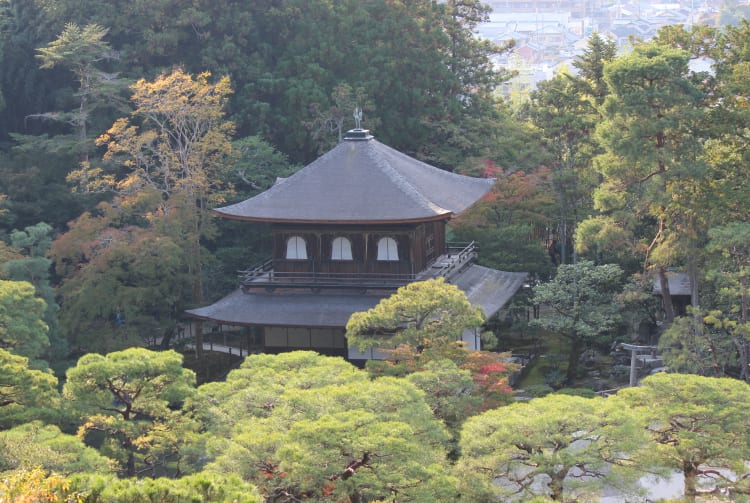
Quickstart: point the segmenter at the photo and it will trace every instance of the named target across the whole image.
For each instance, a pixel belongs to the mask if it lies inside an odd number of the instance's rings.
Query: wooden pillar
[[[631,351],[630,377],[629,382],[629,387],[634,387],[637,383],[637,351],[634,347]]]

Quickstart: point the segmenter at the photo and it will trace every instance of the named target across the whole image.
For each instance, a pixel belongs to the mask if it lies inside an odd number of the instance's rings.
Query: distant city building
[[[612,2],[604,0],[494,0],[487,3],[493,8],[494,12],[545,12],[549,13],[565,11],[570,13],[574,16],[580,18],[592,15],[593,12]]]
[[[533,90],[538,82],[552,77],[555,68],[564,67],[570,71],[575,58],[585,49],[587,37],[595,31],[616,41],[619,46],[629,45],[631,38],[646,40],[651,39],[662,26],[680,24],[687,26],[714,20],[722,4],[721,0],[684,0],[672,2],[656,1],[600,0],[495,0],[487,2],[493,9],[489,21],[477,27],[477,36],[502,44],[511,40],[515,41],[514,58],[503,54],[494,61],[497,65],[516,71],[518,76],[500,91],[507,97],[508,91],[522,89]]]

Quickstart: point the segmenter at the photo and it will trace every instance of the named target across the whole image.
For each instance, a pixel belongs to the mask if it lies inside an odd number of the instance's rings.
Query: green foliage
[[[696,374],[715,377],[724,377],[728,366],[737,366],[737,352],[731,338],[726,336],[719,322],[720,312],[702,315],[699,309],[691,310],[691,316],[679,317],[667,328],[661,336],[658,344],[665,366],[674,372]],[[706,318],[714,322],[710,324],[705,322]]]
[[[674,371],[719,377],[732,374],[748,382],[748,363],[750,359],[750,318],[748,314],[748,288],[750,284],[750,226],[744,222],[733,222],[712,228],[708,230],[709,240],[706,246],[706,284],[712,288],[711,305],[714,309],[702,309],[695,307],[690,310],[691,317],[678,319],[668,328],[659,340],[659,345],[663,352],[664,360],[668,367]]]
[[[534,302],[549,307],[550,313],[533,322],[538,326],[554,332],[568,340],[570,344],[568,364],[566,372],[566,382],[572,383],[577,374],[579,360],[584,350],[591,347],[606,347],[614,339],[616,328],[620,320],[620,307],[615,301],[623,286],[623,270],[616,264],[596,265],[588,261],[581,261],[576,264],[560,266],[554,279],[547,283],[540,284],[534,288]]]
[[[0,269],[8,279],[16,281],[27,281],[33,284],[36,291],[36,295],[45,301],[46,307],[43,319],[47,326],[50,345],[45,357],[54,368],[65,364],[68,353],[68,347],[58,328],[58,317],[59,309],[50,280],[52,261],[46,257],[52,244],[53,228],[44,222],[26,228],[22,231],[14,230],[10,236],[11,244],[14,249],[23,254],[23,257],[4,261],[0,260]]]
[[[108,29],[96,24],[88,24],[82,27],[74,23],[68,23],[58,37],[46,46],[38,48],[36,56],[41,62],[40,68],[48,70],[60,67],[67,69],[74,74],[77,86],[66,100],[56,104],[61,109],[34,114],[29,117],[45,123],[55,123],[56,127],[46,129],[51,136],[14,135],[20,150],[42,151],[54,156],[57,152],[66,152],[76,159],[79,169],[87,171],[91,163],[90,156],[95,151],[94,138],[102,132],[113,111],[121,112],[127,110],[127,101],[121,96],[128,83],[114,73],[104,71],[101,66],[106,60],[115,58],[115,54],[104,40]]]
[[[347,324],[346,336],[350,346],[355,346],[362,350],[370,348],[394,347],[403,344],[414,346],[442,346],[460,340],[463,332],[468,329],[476,329],[484,322],[484,316],[480,307],[472,307],[462,290],[440,278],[421,282],[415,282],[400,288],[394,295],[380,301],[378,305],[366,312],[354,313]]]
[[[62,433],[57,426],[49,425],[43,425],[37,421],[31,421],[0,433],[0,472],[22,469],[32,469],[39,466],[48,472],[54,472],[67,476],[79,473],[106,473],[111,471],[114,467],[111,460],[99,454],[94,448],[86,446],[80,439],[75,436]]]
[[[596,237],[594,246],[629,243],[633,254],[643,259],[644,275],[650,267],[657,272],[662,282],[666,282],[666,267],[681,263],[689,263],[694,285],[701,237],[705,224],[705,215],[694,210],[695,194],[700,194],[707,167],[702,157],[701,124],[706,116],[705,95],[700,79],[693,78],[688,65],[690,55],[687,51],[657,42],[638,44],[631,54],[617,58],[604,67],[604,80],[610,91],[600,108],[602,119],[596,126],[596,135],[604,152],[596,157],[595,165],[603,180],[594,193],[595,208],[605,216],[597,232],[588,232],[578,237]],[[671,322],[675,317],[668,289],[662,288],[666,322]],[[608,226],[620,226],[623,230],[622,239],[603,240],[602,232],[607,230],[607,236],[617,236]]]
[[[435,360],[426,364],[424,369],[412,373],[406,376],[406,380],[414,385],[425,393],[425,399],[436,417],[442,420],[452,430],[456,430],[465,419],[480,409],[483,399],[475,393],[475,383],[469,370],[459,368],[455,363],[449,360]]]
[[[544,374],[544,383],[553,389],[559,389],[566,384],[567,380],[567,376],[565,371],[558,367],[556,368],[547,368]],[[578,377],[577,373],[575,377]]]
[[[536,385],[531,385],[524,388],[524,394],[533,398],[543,397],[556,391],[550,386],[546,384],[534,384]]]
[[[80,80],[84,81],[87,73],[93,64],[107,57],[110,50],[109,45],[103,40],[107,33],[107,29],[93,23],[82,28],[74,23],[69,23],[58,38],[45,47],[39,49],[37,57],[42,61],[41,68],[53,68],[58,65],[70,67]]]
[[[28,358],[16,355],[0,348],[0,430],[37,419],[51,421],[58,418],[58,408],[60,404],[60,398],[57,389],[57,379],[49,372],[29,368],[29,362]]]
[[[532,226],[527,224],[500,226],[490,229],[462,224],[454,228],[456,238],[465,242],[475,241],[480,244],[479,264],[504,271],[529,272],[533,277],[542,278],[547,278],[553,273],[553,268],[547,252],[542,242],[531,237]]]
[[[331,97],[331,105],[328,109],[320,110],[317,104],[313,104],[313,119],[305,125],[310,129],[314,140],[318,143],[319,154],[323,154],[342,141],[345,132],[356,127],[355,111],[359,111],[362,117],[366,117],[367,129],[377,129],[378,120],[374,113],[374,105],[365,93],[365,89],[361,87],[354,89],[347,83],[341,83],[334,88]]]
[[[80,423],[79,434],[82,438],[90,438],[96,432],[102,432],[106,438],[100,450],[121,461],[123,474],[131,477],[146,471],[153,473],[165,466],[168,462],[178,458],[184,444],[189,442],[194,426],[178,409],[194,391],[195,373],[182,367],[182,356],[173,351],[153,352],[138,347],[106,355],[88,354],[80,358],[76,366],[68,370],[62,394],[71,413]]]
[[[500,270],[528,272],[532,277],[545,278],[551,274],[552,265],[543,244],[543,240],[535,235],[534,228],[548,225],[556,210],[552,188],[552,172],[546,168],[540,168],[530,172],[504,170],[487,161],[483,174],[497,178],[497,182],[489,193],[480,201],[453,221],[451,229],[459,240],[478,242],[481,246],[480,263]]]
[[[532,123],[540,130],[541,143],[550,155],[549,166],[552,173],[551,182],[556,194],[557,204],[557,230],[555,238],[562,243],[568,243],[575,233],[576,226],[581,216],[590,213],[592,205],[591,193],[598,180],[592,169],[592,158],[597,148],[593,136],[594,127],[600,117],[590,96],[586,92],[591,93],[595,92],[584,77],[577,80],[566,74],[560,74],[551,80],[540,83],[536,90],[531,94],[527,114]],[[567,244],[561,248],[560,263],[572,263]]]
[[[54,25],[60,22],[50,18],[45,11],[42,1],[32,0],[25,2],[3,0],[0,4],[0,59],[3,69],[10,69],[14,71],[3,71],[0,75],[0,87],[4,100],[5,107],[0,109],[0,137],[6,138],[9,131],[19,131],[29,128],[27,118],[29,114],[37,113],[41,110],[49,110],[51,105],[62,94],[59,89],[68,76],[56,73],[52,79],[42,76],[34,57],[35,49],[49,40],[50,34],[58,32],[58,27]]]
[[[577,227],[575,236],[576,250],[583,256],[598,263],[616,263],[624,265],[629,265],[635,262],[635,271],[641,264],[633,260],[632,245],[633,234],[621,225],[622,222],[610,216],[599,214],[581,221]],[[602,199],[615,198],[619,200],[619,197],[611,193],[597,192],[594,204],[601,209],[614,207],[621,204],[610,201],[602,203]],[[633,269],[632,265],[627,269]]]
[[[213,383],[199,387],[198,410],[207,406],[214,426],[207,450],[215,460],[205,468],[210,472],[237,474],[258,486],[266,498],[292,497],[319,501],[356,498],[371,500],[390,495],[424,501],[428,500],[447,501],[454,498],[454,481],[448,474],[443,445],[449,437],[425,401],[423,393],[404,380],[384,377],[373,381],[363,372],[338,358],[324,357],[311,352],[293,352],[277,355],[253,355],[247,358],[240,369],[230,372],[225,383]]]
[[[161,502],[168,503],[259,503],[263,501],[256,488],[233,475],[198,473],[175,479],[162,478],[152,479],[124,479],[86,474],[71,477],[71,487],[81,495],[81,501],[87,503]]]
[[[97,24],[88,24],[82,27],[74,23],[68,23],[58,37],[47,45],[37,49],[37,57],[41,62],[40,68],[47,69],[62,67],[71,71],[74,75],[78,86],[75,92],[76,99],[71,110],[50,112],[42,114],[38,117],[72,126],[74,133],[71,137],[64,135],[56,136],[53,141],[57,143],[72,142],[82,164],[87,164],[93,146],[91,126],[96,120],[99,108],[112,108],[119,111],[127,110],[126,101],[119,95],[125,90],[127,83],[116,74],[103,71],[100,67],[104,61],[117,57],[108,43],[103,41],[109,29]]]
[[[50,253],[58,274],[64,279],[58,290],[62,300],[60,325],[72,349],[80,353],[91,351],[105,352],[150,343],[174,326],[177,315],[189,295],[189,282],[186,276],[187,251],[178,236],[172,237],[169,233],[178,234],[179,224],[169,225],[174,221],[181,221],[179,215],[166,216],[150,226],[148,221],[143,222],[143,212],[148,212],[154,199],[160,199],[152,193],[143,195],[137,200],[121,201],[116,205],[101,203],[98,215],[85,214],[70,224],[70,230],[56,240]]]
[[[15,228],[24,230],[34,226],[43,221],[50,225],[57,231],[63,230],[67,222],[79,216],[86,207],[92,204],[92,199],[72,193],[64,178],[71,166],[78,161],[72,153],[64,152],[51,153],[35,147],[31,150],[23,150],[14,142],[14,148],[5,155],[0,152],[0,193],[9,194],[3,205],[5,212],[1,224],[8,234]]]
[[[5,349],[19,355],[34,359],[43,355],[49,345],[48,328],[42,319],[46,308],[45,301],[35,296],[35,289],[33,285],[25,281],[10,281],[0,280],[0,349]]]
[[[0,68],[0,132],[0,192],[7,193],[1,225],[16,251],[2,249],[2,278],[29,281],[48,305],[44,316],[30,289],[10,292],[0,284],[10,305],[0,317],[1,347],[35,358],[64,353],[56,343],[47,351],[45,337],[54,338],[54,312],[45,251],[51,231],[37,222],[49,222],[56,230],[74,221],[52,249],[64,309],[60,321],[76,352],[105,351],[150,341],[170,330],[186,303],[199,302],[203,278],[210,278],[213,295],[230,286],[217,262],[232,272],[255,262],[245,245],[265,238],[229,227],[219,241],[213,224],[196,231],[195,200],[207,208],[223,197],[247,197],[295,169],[288,160],[309,161],[322,144],[305,125],[320,111],[340,131],[349,127],[353,104],[365,107],[365,124],[382,141],[442,167],[490,174],[501,179],[491,194],[456,226],[456,236],[481,239],[483,263],[503,269],[528,271],[544,279],[552,267],[535,235],[553,223],[575,236],[577,251],[599,264],[616,262],[626,270],[688,266],[702,307],[671,325],[660,339],[669,368],[748,379],[747,252],[748,151],[750,57],[747,20],[723,29],[669,27],[629,54],[615,58],[613,43],[596,34],[575,64],[581,77],[559,76],[540,85],[521,123],[493,98],[495,86],[507,76],[493,68],[489,57],[505,49],[477,39],[471,32],[489,11],[480,2],[283,0],[278,2],[181,2],[174,0],[112,4],[95,0],[0,0]],[[452,344],[465,327],[448,309],[413,331],[409,320],[384,317],[357,336],[373,347],[402,337],[409,343],[391,354],[401,360],[368,364],[369,377],[341,360],[323,360],[312,354],[256,358],[223,383],[208,384],[191,404],[192,419],[176,414],[177,400],[155,412],[146,406],[133,425],[118,424],[100,409],[121,407],[103,388],[100,405],[89,410],[89,424],[114,434],[103,442],[89,429],[86,439],[125,460],[128,453],[115,444],[132,435],[139,470],[167,461],[179,449],[181,470],[207,452],[214,470],[234,471],[258,484],[266,498],[455,501],[454,477],[445,475],[444,452],[450,441],[435,417],[455,429],[472,413],[507,400],[506,369]],[[113,121],[114,73],[144,79],[135,91],[159,101],[185,82],[165,79],[181,63],[185,73],[230,75],[237,93],[225,97],[243,138],[229,147],[220,140],[201,152],[221,161],[207,179],[172,178],[165,161],[151,167],[187,190],[183,193],[144,191],[142,151],[124,148],[156,137],[155,114],[138,114],[110,129],[113,165],[102,164],[90,139]],[[669,441],[654,451],[683,463],[640,457],[643,471],[658,462],[683,469],[698,462],[698,439],[724,447],[727,459],[716,462],[744,475],[738,459],[749,459],[742,439],[721,436],[747,426],[722,401],[721,392],[740,405],[748,400],[739,390],[715,391],[712,384],[681,375],[690,394],[683,395],[677,378],[657,394],[650,383],[635,407],[651,428],[717,419],[700,439],[697,431],[653,430],[655,441]],[[654,321],[650,277],[618,297],[616,288],[560,277],[555,295],[551,328],[570,335],[572,353],[566,378],[574,375],[576,348],[609,343],[624,305],[638,305],[630,319]],[[0,428],[37,418],[51,420],[58,405],[54,378],[3,348],[0,382]],[[138,482],[99,478],[85,483],[104,499],[211,500],[261,498],[236,478],[220,480],[216,471],[192,482],[162,480]],[[39,499],[68,482],[30,467],[38,461],[58,462],[81,446],[39,425],[3,437],[3,456],[28,456],[28,470],[5,476]],[[122,194],[136,188],[138,197],[116,198],[77,218],[92,201],[70,193],[63,177],[88,154],[79,182],[103,167]],[[475,479],[466,477],[468,497],[497,499],[487,480]],[[706,54],[713,58],[713,73],[692,74],[687,61]],[[657,412],[695,410],[696,417],[657,416]],[[206,421],[205,435],[193,438],[194,420]],[[488,159],[510,169],[488,173]],[[744,486],[722,481],[728,491],[746,491]],[[46,445],[52,439],[66,446],[53,453]],[[223,190],[234,183],[240,191],[233,196]],[[723,14],[742,10],[730,1]],[[218,259],[205,256],[207,245]]]
[[[288,177],[299,168],[289,163],[288,158],[268,142],[259,136],[251,136],[235,140],[231,146],[236,158],[233,169],[230,175],[230,183],[236,188],[237,192],[232,198],[240,201],[269,188],[280,178]]]
[[[387,362],[367,364],[368,371],[375,376],[393,375],[398,376],[408,375],[408,379],[427,393],[429,403],[436,415],[454,429],[467,417],[477,411],[496,406],[507,401],[512,392],[508,384],[508,376],[516,367],[506,361],[509,355],[484,351],[469,350],[463,347],[462,334],[467,329],[477,330],[485,318],[480,307],[472,307],[462,291],[440,279],[409,284],[401,288],[393,295],[366,312],[354,313],[347,324],[347,337],[350,345],[357,345],[360,349],[374,347],[388,354]],[[442,383],[434,387],[429,384],[430,379]]]
[[[607,63],[615,59],[617,50],[616,41],[608,39],[596,32],[589,37],[587,46],[580,57],[573,62],[573,66],[579,71],[580,78],[575,80],[576,84],[582,87],[584,94],[593,98],[596,105],[601,105],[608,92],[608,88],[604,79],[604,68]]]
[[[358,382],[369,378],[352,365],[340,358],[324,358],[316,353],[307,351],[296,351],[277,355],[263,354],[251,355],[245,359],[239,368],[229,373],[224,382],[208,383],[200,386],[193,407],[199,412],[210,412],[203,420],[212,430],[227,436],[238,420],[247,416],[267,417],[276,407],[281,396],[286,388],[314,389],[323,386],[343,385],[349,382]],[[209,404],[216,405],[208,411],[203,407]]]
[[[214,61],[232,66],[236,82],[247,83],[248,92],[238,91],[234,107],[240,129],[244,131],[271,131],[270,141],[297,160],[309,161],[318,151],[318,144],[300,124],[310,121],[311,110],[330,110],[332,106],[347,108],[346,100],[330,98],[344,82],[355,94],[360,87],[366,90],[382,126],[370,120],[367,102],[359,103],[365,110],[364,127],[371,128],[386,144],[415,153],[419,144],[421,157],[442,166],[456,166],[456,158],[479,156],[486,150],[493,129],[488,123],[494,113],[491,96],[494,86],[505,77],[494,69],[489,57],[503,49],[474,37],[471,30],[478,20],[486,16],[486,9],[477,2],[437,4],[419,0],[408,5],[381,1],[369,3],[346,1],[338,3],[287,1],[270,11],[259,5],[234,10],[252,30],[244,37],[225,40],[223,27],[212,25],[207,29],[212,35],[206,48]],[[354,108],[334,115],[349,119]],[[356,48],[340,44],[341,40],[356,41]],[[215,19],[226,19],[226,13],[215,12]],[[226,59],[226,54],[237,54],[233,62]]]
[[[594,398],[598,396],[595,391],[587,388],[563,388],[556,391],[555,393],[563,395],[576,396],[587,398]]]
[[[462,431],[460,444],[462,456],[457,465],[463,501],[487,501],[512,497],[525,499],[536,496],[550,496],[553,500],[574,499],[579,485],[575,479],[587,479],[584,495],[595,495],[597,479],[606,477],[606,485],[624,488],[623,481],[634,480],[637,466],[630,456],[646,439],[630,410],[616,407],[610,401],[600,398],[585,398],[566,395],[551,394],[544,397],[489,411],[467,420]],[[637,489],[631,488],[629,493],[636,493]]]
[[[693,375],[660,373],[644,379],[641,386],[620,391],[617,396],[617,400],[632,408],[651,436],[652,447],[644,452],[647,461],[642,461],[643,465],[656,464],[679,470],[685,477],[685,498],[693,502],[701,479],[714,486],[746,492],[747,468],[746,461],[750,455],[750,439],[747,435],[747,430],[750,425],[745,405],[750,401],[750,388],[746,383],[732,379],[703,377]],[[722,474],[721,469],[730,470],[734,474],[730,479]]]
[[[704,319],[714,329],[720,331],[729,337],[733,343],[740,371],[739,378],[750,382],[750,305],[750,225],[746,222],[732,222],[726,225],[709,229],[709,241],[706,247],[710,259],[707,277],[716,286],[718,310],[711,313],[713,317]]]
[[[11,233],[10,238],[12,246],[23,253],[26,256],[35,258],[42,257],[49,251],[53,240],[52,229],[48,224],[41,222],[35,225],[25,228],[23,231],[15,230]]]
[[[84,56],[103,39],[89,36],[107,30],[106,40],[120,58],[106,63],[130,78],[152,76],[178,64],[190,72],[211,71],[218,74],[230,74],[239,87],[231,106],[243,135],[262,134],[296,160],[309,161],[318,146],[301,124],[310,119],[311,109],[327,110],[335,88],[342,83],[366,89],[382,123],[379,135],[386,143],[415,152],[420,144],[425,156],[445,166],[456,166],[455,160],[483,156],[501,132],[494,133],[495,100],[492,96],[496,85],[508,77],[491,62],[492,56],[508,49],[474,37],[475,26],[487,18],[488,7],[479,1],[436,3],[423,0],[406,4],[382,1],[363,3],[350,0],[339,2],[285,0],[271,9],[263,3],[207,2],[186,6],[174,0],[158,0],[147,4],[131,3],[113,10],[109,4],[91,0],[50,2],[34,1],[10,10],[5,36],[3,63],[22,71],[19,84],[8,78],[3,91],[14,124],[23,124],[23,116],[53,107],[39,103],[52,94],[42,92],[68,77],[62,70],[39,70],[33,66],[35,48],[76,50],[71,55]],[[341,40],[352,41],[356,46],[341,44]],[[62,34],[50,43],[52,33]],[[65,85],[68,99],[72,90]],[[378,125],[365,122],[365,128]]]

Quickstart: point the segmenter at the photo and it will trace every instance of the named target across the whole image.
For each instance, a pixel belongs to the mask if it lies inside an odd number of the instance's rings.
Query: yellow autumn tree
[[[232,152],[231,141],[235,125],[224,118],[224,107],[232,90],[228,76],[212,81],[209,73],[192,76],[178,68],[151,81],[141,79],[131,87],[133,94],[131,98],[134,109],[130,116],[118,119],[107,132],[97,139],[97,144],[106,147],[104,158],[105,166],[75,171],[69,175],[69,180],[84,186],[87,191],[114,191],[122,204],[142,205],[148,208],[143,212],[157,234],[170,237],[186,251],[187,271],[192,283],[192,303],[203,303],[202,269],[203,255],[201,240],[212,233],[213,225],[207,209],[222,202],[230,188],[223,182]]]
[[[0,502],[29,503],[79,501],[78,494],[71,490],[69,480],[56,473],[47,473],[41,468],[37,467],[32,469],[20,469],[6,473],[0,480]]]
[[[222,201],[221,171],[225,169],[227,157],[231,154],[231,138],[234,132],[234,124],[224,119],[224,107],[232,90],[228,77],[223,77],[214,83],[209,82],[211,75],[206,72],[194,77],[178,69],[167,75],[161,75],[152,82],[142,79],[132,86],[133,94],[131,100],[135,108],[130,117],[118,119],[108,131],[97,140],[97,145],[106,145],[107,151],[103,158],[127,169],[118,177],[115,173],[97,177],[92,188],[107,188],[123,194],[130,194],[146,189],[158,190],[166,200],[182,194],[194,197],[200,202],[213,203]]]

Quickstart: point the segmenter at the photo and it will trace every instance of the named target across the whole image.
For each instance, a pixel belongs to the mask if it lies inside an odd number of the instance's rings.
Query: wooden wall
[[[297,225],[277,225],[273,227],[273,248],[274,270],[281,272],[364,273],[387,274],[416,274],[425,268],[445,250],[445,220],[415,224],[354,226],[314,225],[307,226]],[[397,241],[399,261],[377,261],[378,241],[385,237],[391,237]],[[307,260],[294,260],[286,259],[286,246],[288,239],[293,236],[300,236],[306,241]],[[351,243],[353,260],[331,260],[332,242],[337,237],[346,237]]]

